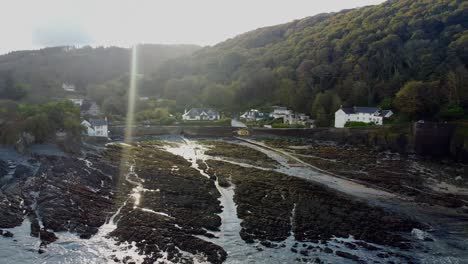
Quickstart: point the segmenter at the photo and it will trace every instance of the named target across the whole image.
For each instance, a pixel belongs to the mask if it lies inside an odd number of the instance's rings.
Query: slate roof
[[[354,109],[355,113],[360,113],[371,114],[375,113],[379,111],[379,108],[375,107],[356,107],[355,105]]]
[[[89,123],[94,127],[97,126],[102,126],[107,125],[107,120],[103,119],[90,119]]]
[[[273,110],[287,110],[287,107],[281,106],[273,106]]]
[[[355,113],[353,108],[341,108],[341,110],[345,112],[347,114],[351,114]]]
[[[393,111],[389,110],[382,110],[381,115],[382,116],[386,117],[385,116],[389,113]]]

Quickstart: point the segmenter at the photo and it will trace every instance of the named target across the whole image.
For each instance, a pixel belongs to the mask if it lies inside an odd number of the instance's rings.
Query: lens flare
[[[127,111],[126,120],[125,133],[124,142],[128,144],[132,142],[133,133],[134,125],[134,121],[135,103],[137,91],[137,78],[138,74],[137,63],[137,56],[138,54],[137,45],[134,45],[132,49],[131,63],[130,80],[128,94],[128,107]]]
[[[122,144],[119,172],[119,176],[117,184],[119,189],[120,184],[125,180],[130,169],[134,161],[132,157],[132,148],[131,144],[133,140],[134,125],[135,103],[137,93],[138,83],[137,55],[138,55],[137,45],[132,46],[131,60],[129,81],[128,98],[128,105],[126,119],[124,139],[124,144]]]

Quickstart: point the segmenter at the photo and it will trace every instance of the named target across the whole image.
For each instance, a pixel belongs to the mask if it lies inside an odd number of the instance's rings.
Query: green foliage
[[[337,94],[332,91],[327,91],[322,93],[317,94],[315,98],[313,103],[312,108],[313,117],[315,118],[317,126],[328,126],[332,124],[334,114],[340,107],[341,101]]]
[[[30,88],[28,100],[43,103],[52,97],[65,96],[66,92],[61,88],[62,83],[73,83],[79,93],[84,93],[86,88],[91,85],[101,84],[109,80],[116,79],[130,71],[131,50],[127,48],[111,47],[101,47],[93,48],[88,46],[79,48],[65,46],[46,48],[39,50],[17,51],[0,56],[0,94],[2,90],[2,83],[6,82],[8,74],[14,77],[15,83],[21,83]],[[159,68],[164,61],[181,56],[190,54],[201,47],[194,45],[160,45],[147,44],[138,46],[138,64],[139,73],[149,76]]]
[[[31,133],[35,138],[37,143],[43,142],[54,136],[57,131],[63,131],[69,133],[75,137],[79,137],[83,129],[80,123],[80,115],[79,108],[75,106],[72,102],[66,100],[64,101],[52,102],[40,105],[20,104],[18,110],[21,121],[14,125],[22,124],[22,130]]]
[[[373,123],[368,123],[356,121],[348,121],[347,123],[346,121],[345,127],[354,128],[358,128],[371,127],[376,125]]]
[[[447,121],[451,121],[458,120],[462,119],[466,117],[465,112],[460,106],[448,106],[448,107],[441,110],[438,114],[438,119],[440,120]]]
[[[28,89],[25,85],[21,84],[16,84],[16,85],[9,87],[11,86],[7,86],[5,89],[4,94],[5,92],[5,97],[12,100],[19,100],[25,97],[28,93]]]
[[[305,128],[305,126],[301,125],[292,125],[280,123],[274,123],[273,125],[272,123],[272,128]]]
[[[136,116],[137,121],[159,121],[165,118],[168,118],[169,116],[169,112],[167,108],[155,108],[153,109],[148,109],[137,113]]]
[[[229,118],[224,118],[219,120],[213,121],[184,121],[180,123],[180,125],[189,126],[227,126],[225,127],[231,126],[231,119]]]
[[[421,81],[411,81],[406,83],[402,89],[396,93],[395,104],[399,111],[411,117],[420,118],[430,116],[436,112],[438,106],[436,89],[434,83],[425,83]]]
[[[393,99],[391,98],[385,98],[384,101],[383,99],[379,105],[380,109],[386,110],[393,109],[394,107]]]
[[[431,118],[445,105],[457,105],[466,109],[468,105],[468,54],[466,50],[468,38],[468,28],[465,17],[468,11],[468,6],[461,1],[417,1],[397,0],[369,7],[316,16],[281,25],[251,31],[188,56],[169,61],[156,72],[148,87],[154,87],[153,91],[162,97],[176,100],[179,107],[189,107],[197,105],[209,105],[227,111],[238,111],[270,105],[281,104],[300,112],[310,113],[322,127],[330,124],[338,103],[347,106],[372,106],[379,105],[391,108],[397,92],[404,86],[412,81],[423,82],[430,90],[431,98],[430,102],[419,96],[423,101],[416,103],[417,109],[406,109],[400,104],[405,114],[414,119],[424,116]],[[399,102],[411,99],[403,91]]]

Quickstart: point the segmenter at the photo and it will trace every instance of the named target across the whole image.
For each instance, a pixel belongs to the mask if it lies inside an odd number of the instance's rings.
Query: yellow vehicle
[[[247,129],[240,129],[236,131],[237,135],[242,136],[248,136],[250,135],[250,131]]]

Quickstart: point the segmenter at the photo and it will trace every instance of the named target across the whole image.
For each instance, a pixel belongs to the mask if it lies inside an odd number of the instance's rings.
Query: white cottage
[[[63,83],[62,85],[62,89],[68,92],[75,92],[76,88],[75,85],[70,83],[71,84],[67,83]]]
[[[199,121],[203,120],[210,121],[218,120],[220,119],[220,115],[218,111],[208,108],[193,108],[188,111],[186,109],[183,115],[182,114],[182,119],[188,121]]]
[[[107,117],[103,119],[90,119],[88,122],[87,120],[83,120],[81,124],[86,127],[86,133],[88,136],[97,137],[108,137],[108,126]]]
[[[391,117],[394,113],[390,110],[381,110],[375,107],[355,107],[349,108],[341,108],[335,112],[335,127],[339,128],[343,128],[347,122],[355,122],[374,123],[377,125],[383,125],[383,119]]]
[[[268,114],[258,111],[260,110],[254,109],[250,109],[239,117],[248,121],[258,121],[264,119],[268,117]]]
[[[272,115],[270,116],[276,119],[277,118],[284,118],[285,116],[292,115],[294,111],[287,109],[287,107],[278,106],[274,106],[273,108],[273,112],[269,115]]]
[[[77,106],[81,107],[83,104],[84,99],[76,98],[70,98],[69,100],[74,104]]]

